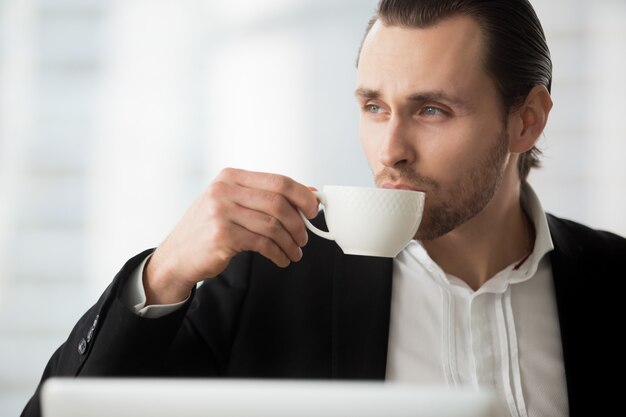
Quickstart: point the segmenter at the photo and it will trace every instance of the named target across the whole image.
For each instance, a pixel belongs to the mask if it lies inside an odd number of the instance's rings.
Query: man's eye
[[[426,106],[428,107],[424,107],[421,111],[420,114],[427,116],[431,116],[444,115],[446,114],[446,112],[439,108],[432,106]]]
[[[381,113],[382,109],[381,107],[374,104],[368,104],[364,106],[364,109],[368,112],[375,114]]]

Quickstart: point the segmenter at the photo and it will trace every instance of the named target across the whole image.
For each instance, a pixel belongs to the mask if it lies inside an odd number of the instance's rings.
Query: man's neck
[[[446,273],[456,276],[466,282],[472,289],[476,290],[492,277],[500,271],[529,254],[533,247],[535,238],[534,228],[532,223],[521,206],[520,201],[520,185],[510,188],[502,187],[489,204],[478,214],[456,229],[445,235],[430,241],[424,241],[423,244],[429,255]]]

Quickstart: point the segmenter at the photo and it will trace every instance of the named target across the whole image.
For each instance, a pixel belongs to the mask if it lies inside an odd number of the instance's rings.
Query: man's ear
[[[510,140],[510,152],[515,153],[523,153],[529,150],[534,146],[545,127],[553,104],[550,94],[544,85],[540,85],[534,87],[529,93],[521,107],[509,116],[514,119],[509,121],[509,126],[513,130],[509,130]]]

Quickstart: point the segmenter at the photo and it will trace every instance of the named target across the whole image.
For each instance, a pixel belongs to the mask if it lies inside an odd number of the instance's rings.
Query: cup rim
[[[331,189],[348,189],[355,190],[372,191],[386,193],[396,193],[400,192],[413,193],[417,193],[425,195],[426,194],[424,191],[414,190],[398,189],[377,187],[365,186],[359,186],[337,185],[324,185],[322,190]]]

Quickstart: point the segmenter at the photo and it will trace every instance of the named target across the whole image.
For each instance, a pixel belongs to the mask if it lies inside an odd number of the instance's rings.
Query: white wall
[[[157,245],[197,194],[223,166],[281,172],[316,187],[329,183],[371,185],[370,173],[358,143],[356,106],[353,98],[355,53],[376,0],[227,0],[0,0],[0,353],[0,415],[17,415],[35,387],[48,358],[126,259],[145,248]],[[543,143],[545,167],[530,177],[549,212],[626,235],[626,198],[624,194],[626,135],[621,102],[626,92],[626,55],[624,51],[626,3],[621,0],[534,0],[545,27],[556,67],[553,91],[555,106]]]
[[[535,0],[536,10],[542,20],[552,54],[554,66],[553,99],[555,104],[541,146],[544,152],[544,168],[532,174],[530,180],[542,199],[545,210],[626,236],[626,166],[622,156],[626,154],[626,126],[624,122],[624,98],[626,91],[626,49],[622,46],[626,35],[626,3],[622,0],[606,0],[592,1],[579,0],[539,1]]]

